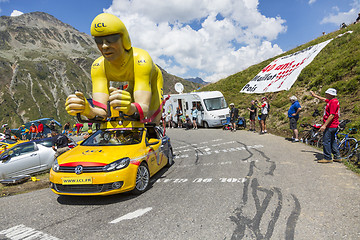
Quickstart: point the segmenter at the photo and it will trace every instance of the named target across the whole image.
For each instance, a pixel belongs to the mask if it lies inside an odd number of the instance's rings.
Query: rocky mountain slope
[[[348,124],[348,128],[353,127],[360,129],[360,24],[355,24],[343,29],[327,34],[287,52],[281,55],[252,66],[245,70],[202,88],[201,91],[206,90],[218,90],[223,93],[228,103],[233,102],[240,109],[240,114],[248,119],[249,115],[248,108],[252,99],[256,99],[260,100],[261,96],[266,96],[270,99],[271,111],[267,124],[271,132],[286,136],[290,136],[289,124],[287,116],[287,112],[290,106],[289,97],[293,95],[297,96],[302,107],[302,111],[300,115],[300,123],[321,123],[322,116],[315,118],[311,116],[315,109],[322,113],[325,105],[310,96],[309,91],[311,90],[325,97],[324,92],[330,87],[338,89],[338,98],[340,102],[341,119],[350,119],[352,123]],[[278,57],[288,55],[332,38],[334,38],[315,58],[301,73],[295,83],[289,91],[283,91],[275,93],[257,94],[238,93],[241,89],[265,67]],[[348,31],[353,31],[353,33],[337,38],[338,35]],[[358,134],[354,136],[360,137]]]
[[[21,124],[28,121],[44,117],[52,117],[63,123],[67,121],[74,123],[75,119],[67,114],[64,108],[65,98],[76,90],[82,90],[87,97],[91,97],[91,87],[90,68],[92,63],[100,54],[91,36],[80,32],[71,26],[62,22],[49,14],[41,12],[34,12],[15,17],[0,16],[0,124],[8,123],[12,128],[16,128]],[[200,85],[169,74],[163,69],[164,83],[164,94],[174,93],[174,84],[179,81],[183,83],[186,91],[194,90]]]

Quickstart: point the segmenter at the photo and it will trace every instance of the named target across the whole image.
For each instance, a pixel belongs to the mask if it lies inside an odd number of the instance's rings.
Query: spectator
[[[326,105],[323,118],[323,124],[318,131],[323,132],[323,149],[324,159],[318,161],[318,163],[332,163],[332,153],[334,156],[334,161],[339,162],[341,161],[340,156],[339,150],[336,141],[336,136],[335,136],[339,122],[339,111],[340,105],[336,97],[337,93],[336,89],[332,88],[328,88],[325,93],[325,98],[317,95],[312,91],[309,92],[313,97],[317,98],[322,101],[326,102]]]
[[[37,125],[38,130],[37,128],[38,132],[38,138],[43,138],[44,136],[43,137],[44,131],[44,125],[40,122],[42,121],[38,121],[38,127]]]
[[[189,130],[192,126],[192,122],[189,116],[190,115],[186,115],[185,121],[185,125],[186,129],[184,130]]]
[[[356,23],[360,22],[360,13],[359,11],[358,16],[355,22]]]
[[[290,101],[292,104],[290,107],[288,111],[288,115],[290,124],[290,129],[293,131],[292,142],[299,142],[297,124],[297,122],[299,118],[299,112],[301,111],[301,107],[296,96],[292,96],[290,97]]]
[[[163,109],[161,119],[163,126],[164,132],[165,134],[166,122],[166,115],[164,107]]]
[[[80,132],[83,127],[83,124],[81,123],[76,123],[76,133],[78,136]]]
[[[87,133],[85,134],[83,138],[86,139],[91,136],[93,132],[92,129],[88,129]]]
[[[169,128],[173,128],[173,125],[172,124],[173,120],[172,115],[170,109],[166,115],[166,124],[168,127]]]
[[[182,128],[182,121],[181,116],[182,118],[183,113],[180,107],[177,107],[176,116],[177,114],[177,123],[179,128]]]
[[[234,103],[231,103],[230,106],[230,119],[231,127],[231,131],[236,131],[236,125],[238,117],[238,114],[239,112],[237,108],[235,108]]]
[[[69,136],[70,124],[69,122],[68,122],[64,124],[64,129],[63,134],[66,134],[64,135]]]
[[[253,132],[257,131],[255,129],[255,120],[257,113],[257,109],[255,105],[255,101],[253,99],[251,102],[251,106],[250,108],[246,108],[250,111],[250,127],[249,131],[255,131]]]
[[[27,136],[27,132],[29,131],[25,128],[25,125],[23,125],[19,127],[20,133],[21,134],[21,138],[22,140],[26,140]]]
[[[193,123],[193,129],[198,129],[197,126],[198,111],[196,107],[197,106],[194,106],[191,112]]]
[[[48,125],[47,125],[50,129],[50,131],[56,131],[56,125],[54,120],[51,120],[50,124]]]
[[[38,132],[38,130],[36,126],[35,127],[35,123],[32,123],[30,127],[29,128],[29,129],[31,140],[34,140],[35,139]]]
[[[11,139],[11,130],[9,126],[7,125],[9,124],[4,124],[3,127],[5,127],[4,133],[5,137],[5,139]]]
[[[65,135],[61,134],[58,134],[58,132],[56,130],[51,132],[52,140],[52,149],[56,152],[54,156],[56,158],[62,154],[70,149],[68,146],[68,139]]]
[[[266,97],[262,97],[262,99],[261,99],[263,102],[261,106],[257,105],[256,106],[262,109],[261,110],[260,125],[261,129],[260,134],[264,134],[267,133],[266,123],[266,119],[268,115],[269,109],[268,99]]]

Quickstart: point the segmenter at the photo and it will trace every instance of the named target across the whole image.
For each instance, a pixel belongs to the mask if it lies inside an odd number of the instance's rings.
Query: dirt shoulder
[[[49,173],[44,173],[39,175],[33,176],[40,180],[36,181],[33,181],[30,179],[26,182],[20,184],[10,185],[6,185],[0,184],[0,197],[4,197],[13,195],[20,194],[49,187],[50,185],[49,177]]]

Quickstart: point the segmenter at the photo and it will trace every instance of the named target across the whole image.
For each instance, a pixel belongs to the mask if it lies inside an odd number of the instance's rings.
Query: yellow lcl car
[[[61,195],[92,196],[97,195],[108,195],[131,191],[136,194],[140,194],[147,190],[149,186],[150,178],[161,169],[165,167],[173,165],[173,153],[170,140],[159,127],[151,124],[145,124],[131,121],[109,122],[102,123],[99,129],[79,145],[71,150],[62,154],[55,160],[50,173],[51,190],[55,193]]]

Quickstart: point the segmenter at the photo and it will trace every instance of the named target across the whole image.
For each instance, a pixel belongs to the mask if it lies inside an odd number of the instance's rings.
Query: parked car
[[[23,175],[27,175],[49,170],[53,164],[55,151],[52,148],[52,138],[45,138],[37,140],[29,141],[23,141],[9,148],[0,154],[0,179],[3,179],[15,177]],[[70,148],[76,146],[75,142],[71,140],[69,144]]]
[[[60,156],[55,160],[50,173],[51,190],[55,193],[61,195],[75,195],[79,196],[102,195],[107,195],[130,191],[136,194],[140,194],[148,189],[151,177],[165,166],[170,166],[173,162],[173,154],[170,142],[170,138],[166,136],[160,128],[151,124],[144,125],[143,123],[130,121],[112,121],[103,123],[97,131],[72,150],[65,153]]]
[[[0,141],[0,154],[7,149],[8,149],[20,143],[22,143],[26,141],[18,140],[19,141],[5,139]]]
[[[24,124],[26,129],[29,129],[33,122],[37,127],[38,125],[38,121],[40,121],[44,126],[44,131],[43,133],[45,137],[49,135],[51,132],[49,126],[52,121],[54,122],[57,129],[60,130],[62,129],[62,125],[57,121],[52,118],[43,118],[35,120],[26,123]],[[13,134],[19,139],[21,139],[21,130],[17,129],[11,129],[12,134]],[[27,134],[27,138],[29,141],[30,137],[30,134]]]

